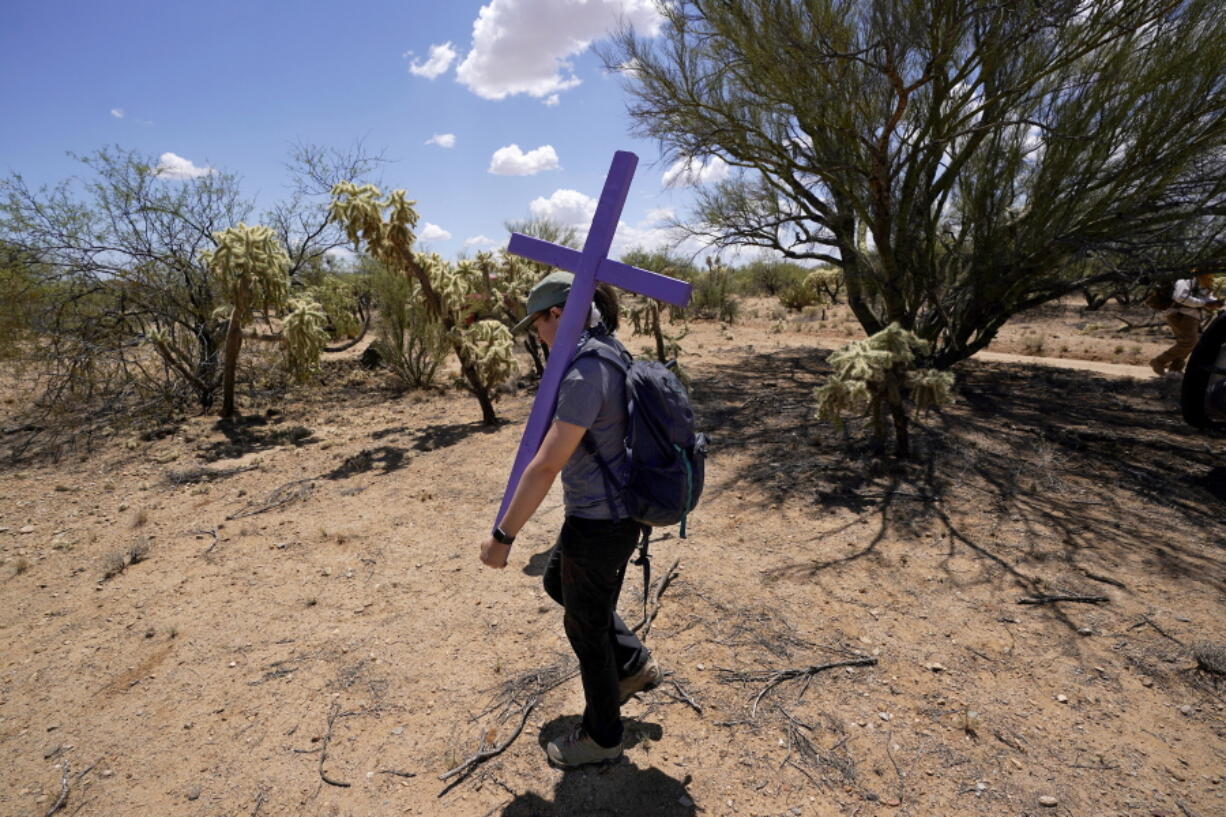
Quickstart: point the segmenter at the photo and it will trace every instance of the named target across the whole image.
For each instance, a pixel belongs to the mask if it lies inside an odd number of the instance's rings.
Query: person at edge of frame
[[[1174,335],[1175,341],[1171,347],[1150,361],[1151,369],[1160,376],[1168,372],[1182,372],[1187,357],[1195,347],[1200,335],[1200,323],[1204,312],[1220,309],[1225,302],[1213,296],[1214,275],[1206,273],[1197,275],[1193,268],[1193,277],[1178,280],[1174,284],[1171,296],[1173,305],[1162,312]]]
[[[623,729],[619,707],[633,694],[659,686],[663,674],[649,652],[615,611],[627,564],[640,534],[640,523],[629,518],[619,497],[609,497],[599,464],[580,442],[587,433],[614,474],[623,474],[627,468],[625,448],[627,413],[624,376],[595,356],[584,356],[573,363],[560,384],[556,412],[538,452],[527,466],[498,529],[481,545],[480,560],[489,567],[505,568],[513,539],[543,501],[559,472],[562,477],[565,519],[543,574],[544,590],[564,608],[564,629],[579,662],[586,706],[580,723],[568,733],[550,742],[545,749],[551,762],[562,768],[617,761],[622,755]],[[527,316],[513,331],[531,327],[546,345],[553,346],[574,275],[557,270],[539,281],[528,294]],[[599,285],[579,346],[601,342],[624,354],[624,348],[612,334],[619,326],[617,298],[611,287]]]

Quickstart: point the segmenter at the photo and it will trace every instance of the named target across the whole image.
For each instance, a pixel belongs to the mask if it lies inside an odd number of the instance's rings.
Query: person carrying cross
[[[625,474],[627,409],[624,376],[592,354],[576,359],[563,376],[558,392],[557,407],[542,444],[523,472],[499,525],[481,546],[480,559],[487,566],[504,569],[512,542],[548,493],[559,473],[562,477],[565,518],[545,569],[543,584],[550,597],[563,606],[565,632],[578,659],[586,704],[581,723],[573,731],[547,744],[548,758],[562,768],[615,761],[622,755],[623,728],[619,706],[635,693],[657,687],[663,674],[649,652],[615,611],[628,561],[638,541],[641,525],[629,517],[620,499],[608,492],[601,465],[583,442],[586,435],[614,474]],[[575,275],[557,270],[533,286],[527,301],[528,316],[515,327],[515,332],[528,327],[552,350]],[[620,322],[615,290],[604,284],[598,286],[578,347],[603,343],[624,356],[625,350],[613,334]]]

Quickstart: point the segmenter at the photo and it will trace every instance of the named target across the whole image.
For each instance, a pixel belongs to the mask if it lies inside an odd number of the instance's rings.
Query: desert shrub
[[[419,283],[398,271],[391,270],[373,261],[368,262],[373,268],[371,279],[376,311],[376,347],[391,372],[410,388],[426,388],[431,387],[450,347],[446,332],[440,321],[432,318],[421,295]]]
[[[351,275],[343,277],[335,274],[325,274],[319,283],[307,289],[306,294],[309,299],[314,301],[325,316],[325,327],[330,340],[357,336],[363,329],[364,317],[359,298],[357,283]]]
[[[921,411],[952,402],[954,377],[952,373],[926,368],[915,368],[917,357],[930,353],[930,345],[895,323],[864,340],[855,341],[832,353],[828,360],[834,370],[825,383],[814,391],[817,418],[843,428],[845,415],[868,416],[877,444],[884,445],[886,430],[886,411],[892,415],[896,437],[896,451],[901,456],[909,456],[908,417],[904,401],[909,399],[917,411]]]
[[[690,303],[685,311],[687,315],[718,320],[725,323],[734,323],[739,314],[740,305],[735,295],[735,275],[733,269],[716,258],[707,258],[706,268],[698,273],[693,281],[693,291]]]
[[[790,310],[799,311],[807,307],[819,305],[821,300],[817,291],[802,282],[795,282],[790,284],[778,293],[779,301],[784,307]]]
[[[799,264],[778,259],[758,259],[742,266],[737,274],[741,282],[740,291],[745,294],[775,297],[804,280],[807,270]]]

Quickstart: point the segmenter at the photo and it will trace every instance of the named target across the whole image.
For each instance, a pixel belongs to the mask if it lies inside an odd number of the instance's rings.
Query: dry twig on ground
[[[1037,605],[1064,602],[1088,603],[1095,604],[1110,602],[1109,597],[1102,596],[1071,594],[1044,594],[1040,593],[1032,596],[1020,598],[1016,603],[1026,605]]]
[[[252,464],[240,467],[221,469],[212,469],[204,467],[197,467],[180,470],[172,470],[167,472],[165,476],[167,482],[172,485],[185,485],[211,481],[221,479],[245,472],[258,469],[260,465]]]
[[[441,797],[461,782],[478,766],[506,750],[520,735],[530,714],[538,703],[538,699],[534,697],[523,703],[520,721],[515,729],[502,743],[486,749],[484,738],[479,746],[476,753],[459,765],[439,776],[440,781],[445,781],[453,777],[457,778],[450,783],[437,795]]]
[[[319,763],[319,774],[322,781],[333,786],[345,788],[350,787],[351,783],[330,779],[323,768],[328,756],[328,751],[333,732],[335,721],[340,718],[360,714],[356,712],[341,712],[338,702],[334,701],[327,720],[327,729],[320,746],[314,749],[306,750],[294,749],[294,753],[305,754],[312,754],[318,752],[320,756]]]
[[[279,508],[297,501],[303,501],[310,497],[314,489],[314,478],[305,478],[291,481],[281,486],[271,493],[266,500],[260,503],[249,503],[242,511],[226,516],[227,521],[255,515]]]
[[[645,616],[631,630],[636,633],[642,638],[646,637],[660,609],[660,597],[677,573],[681,557],[677,557],[649,593]]]
[[[878,664],[877,659],[872,657],[860,657],[852,659],[807,667],[773,671],[749,672],[739,672],[721,669],[719,680],[725,683],[755,683],[765,681],[765,685],[754,697],[750,717],[756,717],[757,707],[764,696],[777,686],[787,681],[802,678],[806,679],[806,685],[818,673],[831,669],[843,667],[870,666]]]

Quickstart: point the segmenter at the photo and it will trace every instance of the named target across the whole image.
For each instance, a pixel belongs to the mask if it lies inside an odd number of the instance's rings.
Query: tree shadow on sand
[[[695,817],[697,809],[687,789],[691,779],[678,780],[655,768],[640,768],[624,758],[612,765],[563,771],[555,786],[552,800],[547,800],[534,793],[522,793],[500,811],[501,817],[664,817]],[[645,739],[657,740],[664,734],[658,725],[627,719],[627,747],[632,747]],[[542,728],[538,739],[542,752],[549,741],[573,728],[578,721],[576,715],[554,719]]]
[[[1177,406],[1178,381],[1116,379],[1081,371],[968,361],[958,365],[958,403],[916,420],[913,431],[914,458],[901,462],[878,457],[865,442],[864,424],[855,420],[844,433],[813,419],[812,391],[830,373],[823,351],[788,348],[710,369],[695,379],[694,397],[700,426],[714,439],[713,450],[750,454],[745,465],[724,484],[756,486],[774,502],[802,500],[813,507],[818,542],[875,516],[878,528],[865,547],[840,558],[803,559],[772,572],[767,578],[803,578],[873,554],[884,538],[917,539],[936,527],[945,531],[950,549],[963,545],[1022,581],[1025,566],[1052,559],[1083,570],[1086,559],[1109,563],[1131,555],[1156,571],[1226,591],[1226,549],[1191,542],[1174,530],[1203,532],[1205,542],[1226,542],[1226,471],[1215,462],[1206,434],[1183,425]],[[971,514],[1021,523],[1024,531],[1012,541],[984,540],[963,521]],[[840,529],[822,521],[822,516],[843,508],[859,517]]]
[[[426,452],[448,447],[457,444],[475,433],[494,433],[510,421],[500,420],[497,425],[486,425],[479,421],[475,422],[428,426],[415,435],[411,446],[414,450]]]

